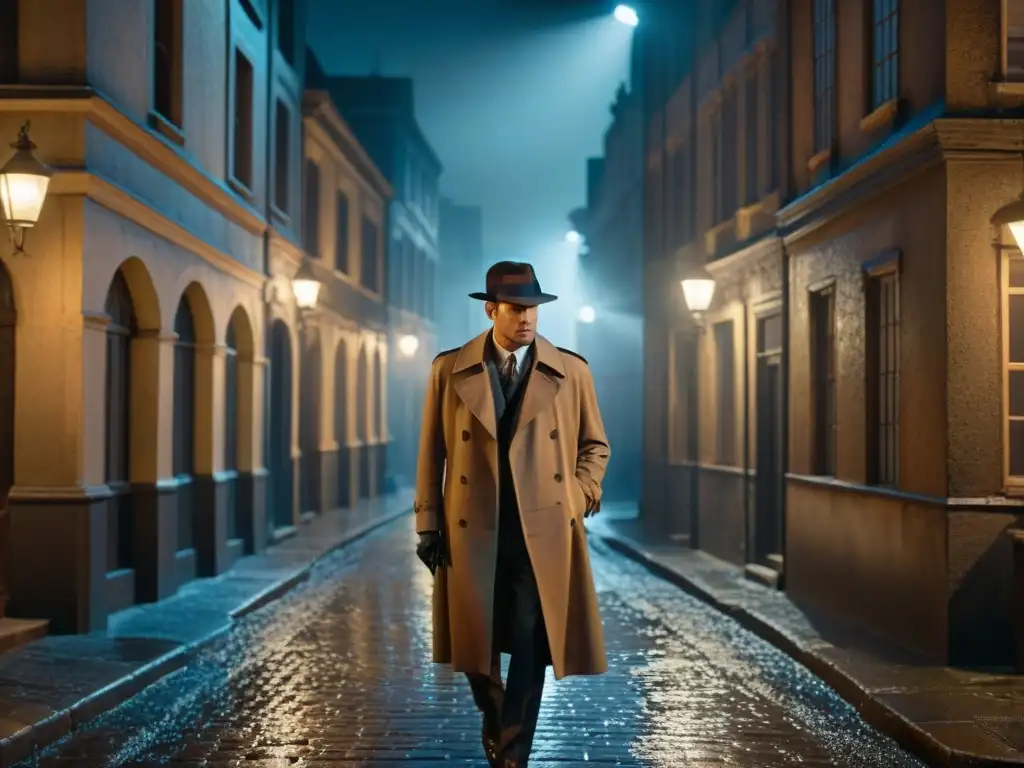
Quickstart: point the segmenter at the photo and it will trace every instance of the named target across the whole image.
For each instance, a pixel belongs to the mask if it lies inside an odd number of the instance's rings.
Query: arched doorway
[[[7,510],[7,498],[13,484],[14,452],[15,386],[15,337],[16,311],[12,281],[6,267],[0,262],[0,616],[4,615],[4,607],[9,590],[9,571],[10,553],[9,518]]]
[[[386,386],[384,379],[383,351],[378,346],[374,359],[373,385],[374,389],[373,423],[378,442],[374,450],[374,484],[371,494],[375,496],[383,493],[385,487],[386,465],[386,437],[387,431],[384,419],[384,401]]]
[[[131,345],[138,332],[137,320],[128,282],[119,268],[110,284],[105,303],[105,311],[109,319],[107,327],[106,392],[106,437],[105,480],[113,495],[108,518],[107,557],[107,571],[112,572],[133,567],[133,509],[130,488],[131,432]]]
[[[302,394],[299,404],[299,445],[301,452],[300,479],[300,512],[320,512],[320,506],[320,405],[320,396],[322,377],[322,358],[319,332],[314,327],[304,333],[302,355],[300,361],[300,385]]]
[[[334,431],[335,439],[338,444],[337,491],[336,504],[340,507],[349,507],[351,503],[351,464],[348,434],[348,362],[347,357],[348,353],[346,341],[342,339],[337,346],[335,354],[334,376],[335,390],[334,415]]]
[[[270,352],[270,373],[268,435],[269,505],[268,519],[271,530],[293,526],[293,474],[291,452],[292,376],[291,344],[288,327],[282,320],[274,320],[269,334]]]
[[[368,424],[371,414],[368,410],[368,385],[369,363],[365,344],[361,344],[357,362],[356,379],[357,383],[356,408],[357,437],[360,445],[359,468],[359,498],[369,498],[371,494],[371,483],[370,479],[371,465],[371,454],[372,448],[369,444],[369,435]]]
[[[195,461],[196,364],[196,340],[195,317],[188,294],[184,294],[179,301],[175,316],[173,329],[177,336],[174,353],[172,472],[178,482],[177,551],[191,550],[194,546],[193,509]]]

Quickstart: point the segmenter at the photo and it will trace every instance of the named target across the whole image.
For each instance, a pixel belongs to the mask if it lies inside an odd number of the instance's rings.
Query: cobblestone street
[[[242,620],[195,661],[21,766],[217,765],[274,766],[333,765],[484,765],[479,742],[479,721],[463,678],[429,663],[429,574],[415,559],[411,518],[403,518],[367,538],[326,558],[297,590]],[[848,705],[789,658],[714,611],[597,542],[592,558],[606,627],[610,672],[603,677],[548,681],[532,765],[739,766],[762,768],[797,765],[894,768],[921,764],[863,723]]]

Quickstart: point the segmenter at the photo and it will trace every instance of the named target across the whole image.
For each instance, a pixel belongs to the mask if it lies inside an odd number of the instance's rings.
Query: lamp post
[[[636,10],[631,6],[624,4],[618,4],[614,10],[614,18],[621,23],[627,26],[636,27],[640,21]]]
[[[398,350],[402,357],[406,358],[410,358],[414,356],[418,350],[419,346],[419,340],[417,336],[413,334],[405,334],[398,338]]]
[[[0,171],[0,200],[15,254],[24,253],[25,229],[33,227],[38,221],[53,171],[35,157],[33,151],[36,147],[27,134],[31,123],[26,122],[20,130],[16,141],[9,146],[16,151]]]

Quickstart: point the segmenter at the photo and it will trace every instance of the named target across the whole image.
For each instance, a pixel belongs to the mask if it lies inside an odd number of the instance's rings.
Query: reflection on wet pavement
[[[189,665],[23,765],[53,766],[186,765],[307,766],[383,766],[412,761],[425,765],[484,765],[479,742],[479,721],[463,678],[430,663],[429,573],[415,560],[411,520],[403,519],[320,563],[308,582],[281,600],[246,618]],[[853,710],[802,667],[726,618],[598,543],[592,556],[605,626],[610,672],[602,677],[548,681],[531,765],[728,766],[767,768],[796,765],[892,768],[923,765],[862,722]]]

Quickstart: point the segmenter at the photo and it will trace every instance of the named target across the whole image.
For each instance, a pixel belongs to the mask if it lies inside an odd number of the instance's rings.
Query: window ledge
[[[184,146],[185,142],[185,136],[183,130],[174,124],[158,112],[152,110],[148,116],[148,122],[151,128],[173,143],[179,146]]]
[[[816,173],[831,160],[832,154],[832,149],[824,149],[813,155],[807,162],[807,169],[812,174]]]
[[[230,173],[226,181],[230,189],[251,204],[254,200],[254,194],[250,188],[244,183],[240,181]]]
[[[989,90],[990,96],[998,97],[1013,96],[1024,96],[1024,81],[994,81],[989,83]]]
[[[872,132],[883,127],[891,127],[895,119],[897,113],[898,99],[894,98],[883,103],[869,114],[862,118],[860,122],[860,131],[864,133]]]

